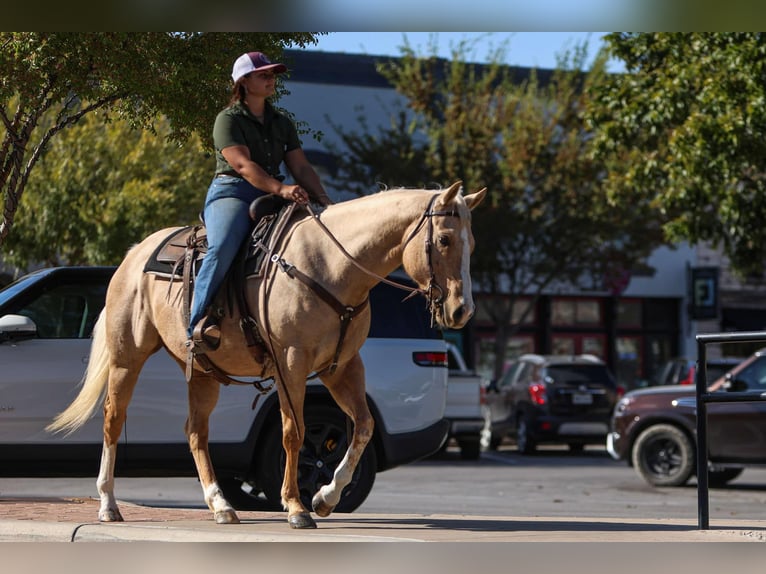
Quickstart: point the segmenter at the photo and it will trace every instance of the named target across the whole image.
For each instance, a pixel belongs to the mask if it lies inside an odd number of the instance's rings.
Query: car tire
[[[530,435],[530,424],[526,416],[527,415],[521,415],[517,418],[516,437],[517,452],[526,455],[535,454],[537,446],[535,440]]]
[[[742,468],[724,468],[717,470],[709,470],[708,475],[708,485],[711,487],[718,488],[726,486],[727,484],[741,475],[744,469]]]
[[[638,435],[632,451],[632,463],[637,473],[649,484],[655,486],[683,486],[694,473],[695,467],[695,447],[690,438],[680,428],[667,424],[659,424],[647,428]]]
[[[481,450],[481,445],[480,438],[478,437],[461,438],[457,440],[460,450],[460,458],[463,460],[477,460],[480,458]]]
[[[298,474],[298,484],[302,502],[307,509],[311,509],[311,499],[321,486],[331,481],[335,470],[344,457],[347,447],[347,418],[341,410],[329,405],[308,405],[304,408],[305,436],[299,457]],[[285,455],[282,445],[282,426],[278,421],[266,431],[256,464],[256,482],[270,503],[281,505],[281,492],[285,461]],[[377,461],[374,445],[369,443],[353,473],[352,481],[345,487],[334,512],[349,513],[357,509],[365,500],[373,487],[377,470]]]

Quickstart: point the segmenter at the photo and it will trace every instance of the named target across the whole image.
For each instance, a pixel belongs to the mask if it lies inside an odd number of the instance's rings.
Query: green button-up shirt
[[[216,175],[221,174],[237,175],[235,171],[224,158],[221,152],[225,147],[243,145],[249,149],[251,158],[269,174],[276,177],[280,175],[280,167],[286,153],[300,147],[300,141],[294,124],[289,118],[278,112],[267,102],[265,110],[264,123],[259,122],[244,104],[238,103],[221,111],[216,118],[213,131],[214,146],[216,151]]]

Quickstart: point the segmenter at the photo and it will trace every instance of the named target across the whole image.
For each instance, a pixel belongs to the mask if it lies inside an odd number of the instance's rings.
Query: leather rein
[[[432,260],[433,238],[433,217],[439,216],[448,217],[460,217],[457,209],[433,211],[433,207],[438,195],[434,195],[430,200],[427,207],[422,214],[417,224],[402,245],[402,251],[419,232],[427,222],[428,231],[425,241],[425,249],[429,275],[429,283],[426,289],[415,288],[390,280],[375,273],[361,265],[343,246],[321,220],[319,216],[308,203],[306,207],[313,219],[350,262],[361,271],[383,283],[410,292],[404,301],[418,294],[423,295],[427,302],[431,318],[431,327],[435,324],[437,310],[443,307],[445,290],[436,281]]]

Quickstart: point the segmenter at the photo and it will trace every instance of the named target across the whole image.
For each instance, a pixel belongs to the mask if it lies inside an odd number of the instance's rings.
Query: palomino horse
[[[304,439],[303,406],[307,379],[315,372],[353,424],[353,437],[332,481],[313,495],[312,508],[321,517],[330,515],[373,433],[373,422],[365,397],[365,374],[359,351],[368,334],[370,315],[367,299],[369,291],[382,278],[401,265],[430,301],[434,318],[442,327],[461,328],[474,312],[469,264],[473,243],[470,211],[483,200],[487,189],[462,197],[459,181],[444,191],[401,189],[387,191],[330,206],[320,216],[321,225],[297,209],[271,252],[273,264],[261,277],[247,280],[246,298],[270,350],[264,365],[258,365],[237,322],[228,316],[221,319],[221,344],[208,358],[233,377],[274,376],[279,398],[286,463],[281,495],[291,528],[316,528],[316,523],[301,501],[297,479],[299,451]],[[186,335],[178,283],[168,286],[168,281],[142,271],[147,260],[173,228],[156,232],[128,252],[109,285],[105,307],[95,327],[90,360],[79,395],[50,425],[49,430],[73,432],[89,418],[103,399],[104,441],[97,487],[100,497],[99,521],[122,521],[114,493],[114,469],[117,443],[136,381],[146,359],[162,347],[184,368],[187,354]],[[217,402],[220,384],[203,370],[195,370],[188,384],[189,415],[184,428],[207,503],[218,523],[238,523],[238,517],[218,486],[208,450],[209,416]],[[288,269],[294,269],[315,280],[348,309],[359,310],[341,338],[341,322],[336,311],[304,283],[295,279]]]

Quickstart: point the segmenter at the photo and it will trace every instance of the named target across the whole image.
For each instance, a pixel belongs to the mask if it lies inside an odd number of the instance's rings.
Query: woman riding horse
[[[331,203],[318,177],[301,148],[296,128],[289,118],[275,110],[268,100],[275,92],[275,76],[288,70],[282,63],[272,63],[262,52],[248,52],[234,62],[232,76],[234,83],[230,104],[216,116],[213,132],[216,161],[215,175],[208,189],[204,207],[204,220],[207,231],[208,250],[197,276],[187,332],[190,346],[210,346],[213,334],[206,334],[206,313],[245,237],[249,234],[252,224],[248,210],[254,199],[270,194],[302,204],[308,203],[309,198],[325,206]],[[279,168],[283,160],[298,185],[285,185]]]

